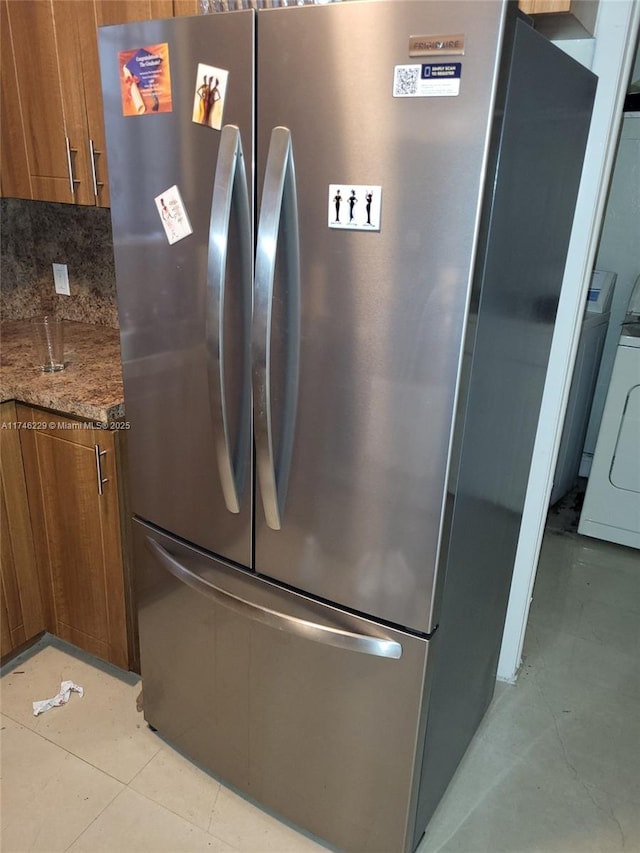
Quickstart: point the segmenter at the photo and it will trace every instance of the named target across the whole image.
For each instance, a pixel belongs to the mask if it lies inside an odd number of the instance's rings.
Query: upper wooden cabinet
[[[584,38],[594,34],[599,4],[597,0],[519,0],[519,8],[528,15],[537,16],[536,28],[549,38]]]
[[[0,179],[2,195],[10,197],[32,198],[31,182],[18,89],[18,82],[10,36],[7,4],[3,1],[0,6]]]
[[[1,0],[1,94],[2,121],[0,159],[0,189],[4,196],[109,207],[108,183],[97,38],[97,26],[171,17],[175,14],[197,14],[199,7],[197,0],[38,0]]]
[[[571,6],[571,0],[519,0],[519,8],[524,12],[529,15],[545,13],[568,12]]]
[[[174,0],[174,16],[186,16],[199,14],[201,11],[201,5],[199,0]]]
[[[14,68],[18,106],[22,128],[32,197],[54,201],[73,201],[68,164],[67,135],[64,117],[53,11],[51,3],[34,0],[11,0],[6,2],[3,16],[9,24],[2,29],[2,43],[3,67],[6,53],[10,55]],[[5,174],[13,164],[13,150],[5,151],[3,145],[2,180],[3,192],[7,182],[11,183],[11,177]],[[3,112],[3,125],[7,119]]]

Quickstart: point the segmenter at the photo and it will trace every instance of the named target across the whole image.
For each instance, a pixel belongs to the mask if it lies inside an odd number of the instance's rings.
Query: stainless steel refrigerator
[[[123,364],[145,718],[168,740],[249,797],[343,850],[387,853],[414,849],[491,699],[540,402],[595,89],[595,77],[535,32],[510,3],[385,0],[216,14],[103,28],[100,37]]]

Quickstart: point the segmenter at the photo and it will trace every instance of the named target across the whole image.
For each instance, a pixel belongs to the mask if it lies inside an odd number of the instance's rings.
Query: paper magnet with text
[[[172,245],[193,233],[192,227],[178,187],[174,185],[163,192],[154,199],[168,242]]]
[[[138,116],[172,111],[172,100],[168,43],[162,43],[120,52],[118,53],[123,116]]]

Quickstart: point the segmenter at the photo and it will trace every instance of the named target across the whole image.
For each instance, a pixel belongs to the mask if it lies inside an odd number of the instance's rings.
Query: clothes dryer
[[[620,338],[583,507],[578,532],[583,534],[633,547],[640,548],[640,275],[634,288]]]

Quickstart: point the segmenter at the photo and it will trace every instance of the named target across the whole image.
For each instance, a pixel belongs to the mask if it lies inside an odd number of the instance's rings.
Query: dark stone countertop
[[[124,405],[119,330],[109,327],[70,321],[64,321],[64,350],[65,370],[55,373],[43,373],[39,367],[30,329],[30,321],[8,321],[0,326],[0,401],[14,400],[30,405],[37,406],[98,423],[106,424],[124,418]]]

